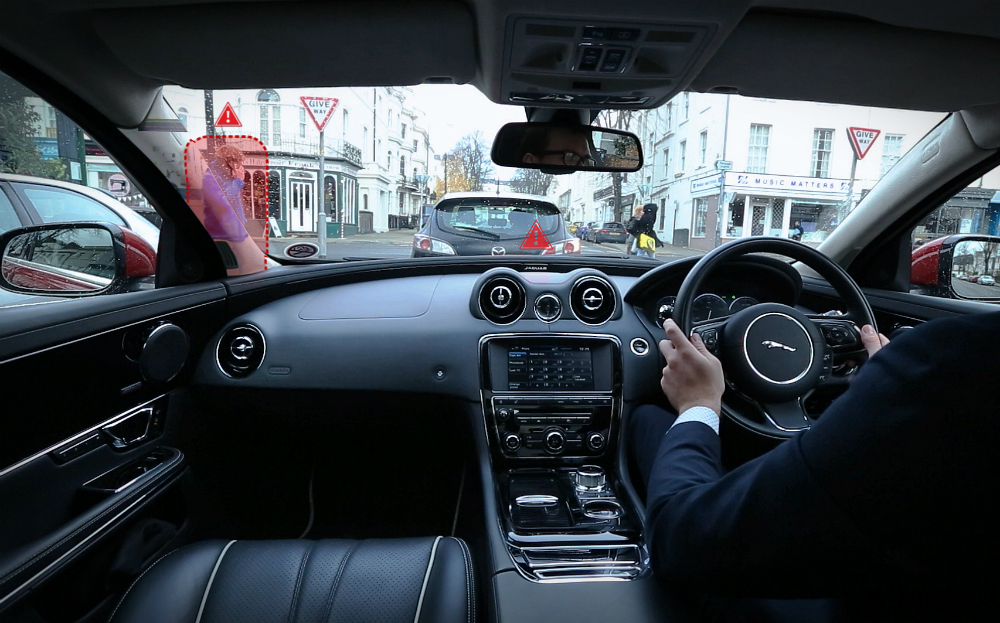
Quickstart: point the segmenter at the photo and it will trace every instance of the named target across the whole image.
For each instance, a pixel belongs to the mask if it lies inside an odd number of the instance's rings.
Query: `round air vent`
[[[617,302],[615,290],[607,280],[593,276],[587,276],[579,279],[574,285],[571,291],[570,304],[574,315],[582,322],[592,325],[599,325],[609,321],[615,312]]]
[[[226,375],[235,378],[243,378],[255,371],[261,364],[264,358],[266,347],[264,337],[260,330],[253,325],[246,324],[233,327],[226,331],[219,343],[217,350],[217,361],[220,368]]]
[[[520,318],[525,309],[525,294],[523,288],[515,279],[505,276],[499,276],[488,280],[483,285],[479,293],[479,302],[480,310],[487,319],[497,324],[509,324]]]

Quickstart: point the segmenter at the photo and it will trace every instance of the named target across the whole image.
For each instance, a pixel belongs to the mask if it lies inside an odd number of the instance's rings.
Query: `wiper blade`
[[[495,233],[484,230],[478,228],[461,225],[451,225],[451,228],[456,229],[478,233],[491,237],[494,240],[500,240],[500,235]]]

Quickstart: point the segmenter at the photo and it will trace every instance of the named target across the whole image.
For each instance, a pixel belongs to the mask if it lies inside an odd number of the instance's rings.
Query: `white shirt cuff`
[[[679,424],[687,422],[700,422],[707,425],[712,428],[715,433],[719,434],[719,416],[711,408],[700,406],[696,406],[688,409],[677,417],[671,426],[671,428]]]

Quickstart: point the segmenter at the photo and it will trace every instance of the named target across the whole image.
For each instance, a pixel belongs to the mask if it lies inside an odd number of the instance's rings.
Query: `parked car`
[[[578,230],[582,227],[584,223],[579,221],[577,222],[572,222],[566,227],[571,235],[576,235]]]
[[[129,229],[139,235],[154,249],[158,249],[159,229],[152,222],[104,191],[83,185],[38,177],[0,173],[0,232],[11,229],[11,225],[20,226],[49,223],[91,221],[109,222]]]
[[[983,275],[978,278],[977,284],[984,285],[993,286],[997,284],[993,276],[987,275]]]
[[[501,195],[486,192],[448,193],[435,205],[432,215],[422,229],[413,237],[412,257],[423,257],[465,255],[560,255],[580,252],[580,240],[570,235],[557,207],[543,198],[530,195],[511,194]]]
[[[626,241],[628,234],[623,224],[619,222],[605,222],[599,227],[592,228],[588,231],[588,235],[591,241],[596,243],[607,242],[612,242],[623,243]]]
[[[575,235],[582,240],[585,240],[591,230],[599,224],[596,222],[587,222],[580,227],[574,234]]]

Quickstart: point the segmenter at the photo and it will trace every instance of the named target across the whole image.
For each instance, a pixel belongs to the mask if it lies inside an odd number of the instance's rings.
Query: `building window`
[[[884,138],[879,177],[883,176],[896,164],[903,154],[902,149],[902,144],[904,135],[894,134],[886,134]]]
[[[304,138],[306,135],[306,112],[304,107],[299,109],[299,137]]]
[[[666,106],[666,129],[668,133],[671,130],[673,125],[673,102],[668,102]]]
[[[280,106],[272,106],[272,140],[275,145],[280,145],[281,137],[281,131]]]
[[[812,177],[825,178],[829,177],[829,171],[832,149],[833,133],[833,129],[814,129],[812,156],[812,163],[810,169],[810,174]]]
[[[681,141],[679,146],[680,148],[680,172],[683,173],[686,168],[686,141]]]
[[[681,120],[684,121],[688,120],[689,116],[689,94],[686,92],[682,94],[682,115]]]
[[[406,132],[407,128],[406,124],[402,124],[401,127],[401,138],[404,139],[406,138]]]
[[[669,158],[669,149],[663,150],[664,158],[664,176],[668,178],[670,173],[669,166],[670,161]]]
[[[391,150],[387,152],[387,169],[391,171],[392,169],[392,162],[393,158]]]
[[[185,107],[178,108],[178,117],[179,121],[183,124],[186,130],[188,127],[188,111]]]
[[[662,197],[660,201],[659,218],[659,229],[662,230],[664,229],[665,217],[665,205],[666,199]]]
[[[749,150],[747,168],[747,172],[756,173],[766,173],[767,155],[771,125],[751,124],[750,131]]]
[[[280,141],[280,98],[276,91],[269,89],[259,91],[256,98],[259,108],[259,114],[260,140],[266,145],[270,145],[270,129],[269,120],[274,121],[274,141]]]
[[[694,200],[694,205],[695,219],[693,237],[702,238],[706,236],[706,229],[708,206],[708,202],[707,198],[698,198]]]
[[[388,127],[391,128],[393,124],[393,111],[390,109],[388,112]]]
[[[367,153],[368,143],[368,128],[364,126],[363,131],[363,140],[362,149],[363,153]],[[374,158],[371,159],[374,160]]]
[[[400,154],[399,167],[399,172],[401,176],[405,176],[405,167],[406,161],[405,156],[401,155]]]
[[[349,111],[345,109],[342,116],[342,139],[347,140],[348,131],[349,127]]]
[[[363,208],[364,212],[369,210],[369,206],[368,195],[364,193],[363,198]]]
[[[413,139],[413,149],[414,151],[418,151],[418,139]]]
[[[705,165],[707,156],[707,131],[701,131],[699,138],[700,160],[700,164]]]

